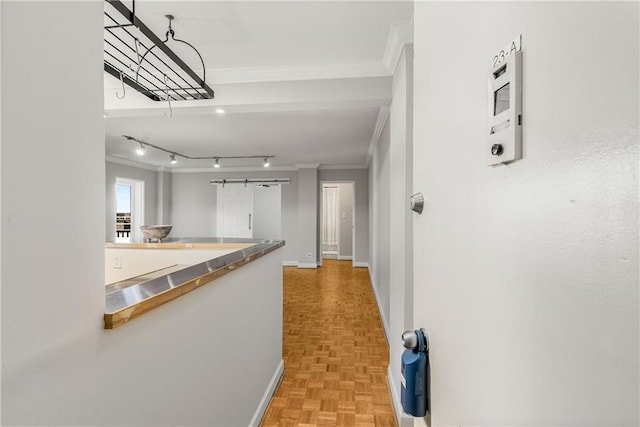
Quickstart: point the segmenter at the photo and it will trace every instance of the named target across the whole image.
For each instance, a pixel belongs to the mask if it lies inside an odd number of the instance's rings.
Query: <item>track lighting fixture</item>
[[[178,163],[176,157],[179,157],[190,160],[214,160],[213,168],[220,168],[220,159],[263,159],[265,168],[270,166],[269,159],[276,156],[270,155],[255,155],[233,156],[191,156],[173,151],[168,150],[160,146],[139,140],[131,136],[125,135],[121,135],[125,139],[139,144],[139,146],[136,150],[136,153],[141,156],[145,154],[146,147],[148,146],[168,154],[169,154],[171,165]]]

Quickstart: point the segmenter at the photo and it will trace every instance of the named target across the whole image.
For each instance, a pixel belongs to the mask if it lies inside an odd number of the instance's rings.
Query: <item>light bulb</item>
[[[141,145],[136,149],[136,154],[140,156],[144,155],[145,153],[145,148],[143,144],[139,144]]]
[[[264,161],[264,167],[266,168],[270,166],[270,164],[268,158],[265,158]]]
[[[220,159],[215,159],[214,168],[218,168],[220,167],[219,160]]]
[[[176,164],[177,162],[175,155],[176,154],[171,154],[170,157],[170,164]]]

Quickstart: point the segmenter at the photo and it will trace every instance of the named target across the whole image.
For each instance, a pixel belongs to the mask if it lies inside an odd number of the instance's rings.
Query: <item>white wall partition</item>
[[[2,425],[81,426],[127,425],[180,426],[248,425],[269,397],[267,391],[277,384],[282,368],[282,257],[279,249],[215,281],[109,332],[101,328],[105,304],[104,284],[105,186],[103,75],[103,2],[39,2],[1,1],[2,59],[1,255],[2,307]],[[255,353],[241,350],[247,341],[260,350],[260,363],[255,363]],[[60,227],[71,222],[72,229],[61,234]]]
[[[415,216],[414,325],[430,331],[433,426],[639,426],[639,232],[638,228],[639,54],[639,4],[635,2],[415,2],[414,190],[425,193],[425,213]],[[523,159],[508,166],[487,167],[487,83],[492,57],[518,34],[522,34],[523,70]]]

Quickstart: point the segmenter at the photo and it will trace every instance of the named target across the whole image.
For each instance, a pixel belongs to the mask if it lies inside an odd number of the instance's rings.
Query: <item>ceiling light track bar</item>
[[[172,15],[169,19],[169,30],[167,33],[167,40],[163,41],[152,32],[135,14],[135,0],[133,0],[133,4],[131,12],[120,0],[105,0],[105,3],[109,5],[130,22],[123,24],[117,22],[113,25],[105,26],[105,37],[107,32],[114,36],[113,31],[119,28],[123,29],[132,39],[131,43],[138,43],[139,41],[126,27],[134,25],[147,40],[152,44],[142,56],[137,70],[135,79],[130,78],[125,79],[125,83],[137,90],[139,89],[129,83],[133,81],[137,83],[137,78],[144,58],[149,52],[161,62],[169,68],[169,72],[162,74],[176,75],[192,87],[195,93],[188,89],[181,87],[167,89],[172,91],[181,90],[187,92],[187,96],[197,99],[210,99],[214,98],[214,92],[206,83],[206,68],[199,52],[190,44],[182,40],[174,38],[174,32],[171,28],[171,23]],[[197,54],[202,64],[203,70],[203,76],[202,78],[196,73],[178,56],[168,47],[166,43],[169,39],[169,35],[171,35],[171,40],[183,43],[191,47]],[[160,58],[151,50],[157,47],[179,70],[175,69]],[[155,100],[164,100],[156,95],[143,92],[148,97]],[[184,73],[197,84],[198,88],[194,87],[183,76]],[[121,73],[124,74],[127,70],[118,70],[115,77],[120,78]],[[109,14],[105,11],[105,15],[114,20]],[[125,44],[134,51],[136,50],[128,44]],[[148,63],[157,68],[152,64],[147,60]],[[184,97],[180,95],[180,98],[184,99]],[[171,80],[170,76],[167,77]]]
[[[174,151],[166,149],[162,147],[143,141],[131,136],[126,135],[122,135],[122,137],[130,141],[133,141],[144,146],[148,146],[171,155],[180,157],[191,160],[213,160],[236,159],[265,159],[274,158],[274,155],[259,155],[237,156],[191,156]]]
[[[209,184],[220,184],[224,186],[226,184],[246,184],[268,185],[281,184],[290,184],[290,178],[244,178],[246,179],[238,178],[231,178],[227,179],[211,179]]]

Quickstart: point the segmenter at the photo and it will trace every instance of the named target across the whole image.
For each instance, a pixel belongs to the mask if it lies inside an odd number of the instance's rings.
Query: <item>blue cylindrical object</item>
[[[402,356],[401,373],[401,400],[404,411],[408,414],[417,417],[425,417],[427,404],[426,365],[427,357],[425,352],[408,349],[404,351]]]

